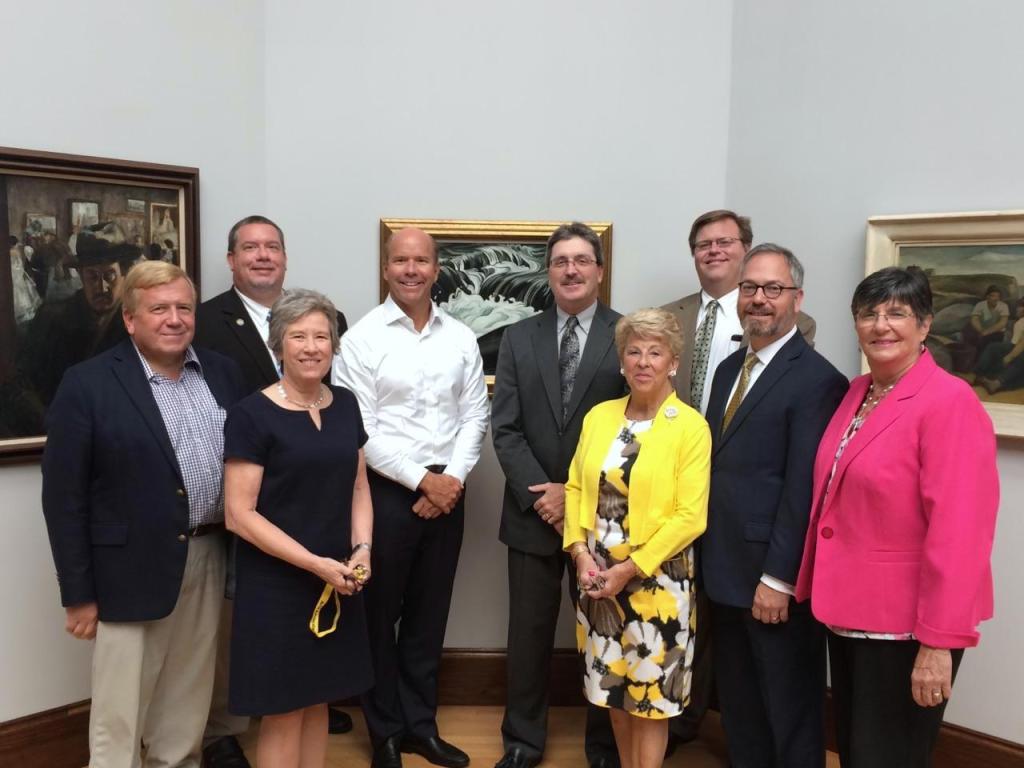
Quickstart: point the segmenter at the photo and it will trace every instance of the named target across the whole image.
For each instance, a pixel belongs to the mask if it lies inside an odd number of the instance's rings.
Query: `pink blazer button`
[[[829,527],[824,527],[821,531],[821,536],[826,539],[830,539],[833,537],[834,533],[833,529]]]

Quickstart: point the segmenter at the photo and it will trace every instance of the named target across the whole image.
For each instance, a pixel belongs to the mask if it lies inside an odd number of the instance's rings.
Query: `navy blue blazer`
[[[762,573],[795,585],[811,508],[813,466],[820,438],[849,386],[847,379],[797,333],[780,349],[746,395],[724,434],[720,430],[728,399],[748,350],[745,346],[725,359],[715,372],[707,413],[713,439],[708,527],[700,542],[701,564],[704,587],[710,599],[721,604],[749,608]]]
[[[64,607],[96,601],[101,621],[147,621],[166,617],[176,605],[187,555],[188,503],[183,478],[165,427],[131,339],[67,370],[47,414],[47,440],[43,457],[43,508]],[[217,353],[195,347],[205,379],[218,404],[226,410],[248,393],[236,363]]]

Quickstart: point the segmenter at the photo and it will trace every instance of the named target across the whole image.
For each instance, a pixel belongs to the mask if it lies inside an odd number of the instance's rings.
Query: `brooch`
[[[666,418],[670,420],[678,416],[679,412],[677,408],[673,406],[670,406],[665,409],[664,413]]]

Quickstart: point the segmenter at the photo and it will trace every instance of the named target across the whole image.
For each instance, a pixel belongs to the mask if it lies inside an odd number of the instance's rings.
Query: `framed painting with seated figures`
[[[121,316],[120,294],[125,273],[139,260],[161,258],[175,262],[198,283],[198,170],[194,168],[0,147],[0,237],[8,242],[9,259],[0,259],[0,462],[38,460],[45,443],[47,411],[66,369],[117,344],[127,335]],[[174,245],[159,247],[151,243],[154,234]],[[146,205],[153,209],[152,219],[145,216]]]
[[[877,216],[867,220],[867,274],[883,267],[916,265],[927,273],[932,290],[934,317],[926,345],[939,365],[970,384],[987,409],[999,436],[1024,437],[1024,211],[987,212]]]
[[[437,242],[441,274],[433,290],[433,300],[447,312],[469,326],[477,337],[490,390],[493,386],[498,351],[504,328],[520,320],[541,312],[553,305],[553,297],[549,287],[545,253],[547,239],[563,222],[537,221],[495,221],[382,218],[380,222],[380,257],[383,264],[385,244],[393,232],[408,227],[417,227],[432,235]],[[600,299],[607,305],[610,301],[612,238],[612,224],[608,222],[584,222],[595,231],[601,241],[604,263],[604,275],[600,290]],[[380,286],[381,301],[387,296],[387,287],[382,276]]]

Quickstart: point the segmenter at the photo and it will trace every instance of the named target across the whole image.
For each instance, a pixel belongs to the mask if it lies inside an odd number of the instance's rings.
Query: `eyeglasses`
[[[725,249],[737,242],[741,242],[739,238],[731,237],[724,237],[711,240],[706,240],[695,242],[694,249],[695,254],[709,251],[713,245],[720,249]]]
[[[557,270],[566,270],[571,262],[577,268],[583,268],[592,265],[596,263],[596,258],[585,255],[578,255],[571,257],[563,256],[553,259],[549,263],[549,268]]]
[[[799,288],[794,286],[784,286],[777,283],[771,283],[764,285],[758,284],[751,281],[744,281],[739,283],[739,292],[745,297],[754,297],[757,293],[758,289],[762,290],[766,298],[771,299],[777,299],[782,295],[783,291],[790,290],[799,290]]]
[[[864,311],[858,312],[855,318],[857,324],[864,326],[873,326],[880,318],[885,320],[888,325],[895,325],[905,322],[913,317],[912,313],[902,310],[897,310],[889,312],[884,312]]]

